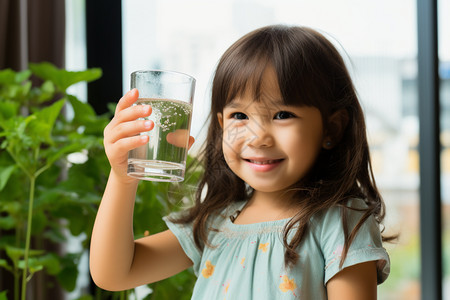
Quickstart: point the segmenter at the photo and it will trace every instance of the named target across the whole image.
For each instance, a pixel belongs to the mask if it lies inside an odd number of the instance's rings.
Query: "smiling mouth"
[[[283,159],[264,160],[257,160],[249,159],[245,159],[245,161],[255,164],[260,165],[266,165],[275,164],[281,162]]]

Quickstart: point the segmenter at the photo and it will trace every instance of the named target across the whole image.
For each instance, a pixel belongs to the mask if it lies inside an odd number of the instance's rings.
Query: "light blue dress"
[[[344,237],[341,219],[341,208],[336,207],[311,219],[310,225],[298,249],[300,257],[296,266],[288,270],[284,266],[284,247],[282,241],[282,229],[289,219],[242,225],[234,224],[229,217],[243,207],[246,202],[238,202],[210,221],[209,225],[220,231],[210,230],[208,240],[214,248],[206,247],[199,249],[195,246],[191,226],[175,224],[164,218],[170,230],[175,234],[186,254],[192,260],[194,271],[198,278],[194,288],[192,299],[210,300],[215,299],[253,299],[258,300],[289,299],[318,300],[327,299],[326,284],[340,270],[339,265],[344,242]],[[382,245],[379,226],[372,216],[364,223],[349,249],[343,268],[367,261],[376,261],[377,269],[378,283],[382,283],[388,276],[390,267],[389,257]],[[362,213],[347,208],[351,229],[358,221]],[[361,200],[351,200],[352,207],[360,207],[366,204]]]

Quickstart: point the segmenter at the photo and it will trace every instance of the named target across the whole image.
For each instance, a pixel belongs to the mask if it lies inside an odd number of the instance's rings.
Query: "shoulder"
[[[340,226],[345,214],[346,225],[350,227],[349,230],[351,231],[355,225],[359,222],[367,210],[368,206],[363,199],[357,198],[348,200],[344,205],[336,205],[320,212],[313,216],[310,221],[311,226],[316,232],[324,230],[333,229]],[[365,223],[369,223],[373,226],[378,227],[378,225],[374,217],[370,216]]]
[[[343,205],[337,205],[321,212],[312,217],[310,223],[311,231],[322,244],[327,243],[331,240],[344,240],[344,234],[349,234],[356,228],[358,228],[356,235],[359,239],[365,236],[369,239],[373,239],[377,246],[381,246],[381,229],[379,224],[373,215],[369,215],[364,221],[363,218],[368,208],[368,206],[363,199],[350,199]]]
[[[389,258],[382,244],[380,225],[372,215],[362,222],[365,211],[368,207],[363,199],[353,199],[348,201],[345,206],[337,206],[329,209],[314,216],[311,220],[311,231],[318,243],[325,261],[326,277],[325,282],[337,273],[344,268],[367,261],[377,261],[378,281],[379,283],[385,280],[389,272]],[[359,226],[352,240],[342,268],[339,265],[341,259],[346,239],[358,225]],[[346,215],[345,219],[342,215]]]

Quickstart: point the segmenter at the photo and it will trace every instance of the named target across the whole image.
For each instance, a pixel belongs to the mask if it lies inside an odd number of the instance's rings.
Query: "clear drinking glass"
[[[149,142],[144,145],[130,151],[128,158],[128,175],[143,180],[170,182],[176,182],[184,180],[191,121],[195,83],[195,79],[191,76],[179,72],[155,70],[134,71],[131,75],[131,89],[137,88],[139,92],[139,98],[135,105],[150,105],[153,113],[146,119],[153,120],[155,127],[151,130],[140,134],[149,136]]]

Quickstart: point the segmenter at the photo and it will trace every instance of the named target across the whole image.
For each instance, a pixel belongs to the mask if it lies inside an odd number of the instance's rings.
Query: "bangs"
[[[230,83],[226,97],[224,102],[225,106],[233,100],[237,98],[242,97],[246,94],[250,95],[255,101],[259,101],[261,96],[261,90],[264,73],[266,69],[270,64],[267,58],[263,57],[258,58],[250,62],[246,62],[240,67],[237,66],[233,71],[229,73],[229,83]]]
[[[289,91],[284,88],[291,86],[286,81],[283,70],[284,60],[287,58],[277,54],[281,51],[277,51],[275,45],[271,44],[269,39],[268,43],[263,43],[264,47],[255,47],[255,49],[248,49],[243,46],[251,47],[259,44],[248,43],[247,45],[242,45],[244,49],[238,49],[228,57],[230,63],[222,65],[217,74],[222,74],[221,79],[216,84],[216,88],[220,88],[220,99],[216,98],[218,103],[217,112],[220,112],[228,104],[235,99],[248,95],[256,102],[261,101],[264,87],[263,83],[267,68],[274,68],[277,83],[282,97],[281,102],[286,105],[305,105],[301,99],[292,95],[293,90]],[[300,89],[303,82],[299,81],[295,86],[296,90]]]
[[[267,67],[273,65],[273,58],[268,55],[273,47],[268,37],[260,35],[256,35],[248,39],[244,36],[225,52],[217,68],[214,82],[214,86],[217,91],[216,95],[213,95],[213,101],[218,100],[219,104],[218,111],[220,111],[234,99],[248,93],[256,100],[260,99],[262,83],[265,71]]]
[[[313,106],[318,108],[322,111],[326,108],[334,105],[329,102],[340,98],[341,91],[334,91],[334,86],[346,86],[337,81],[347,80],[347,74],[343,74],[338,70],[341,65],[335,50],[330,43],[324,42],[322,36],[316,32],[305,28],[293,28],[285,26],[274,26],[264,28],[250,33],[240,39],[225,52],[218,64],[213,82],[212,97],[212,114],[222,112],[224,107],[237,97],[249,93],[255,101],[261,100],[262,84],[266,68],[273,67],[275,72],[283,104],[295,106]]]

